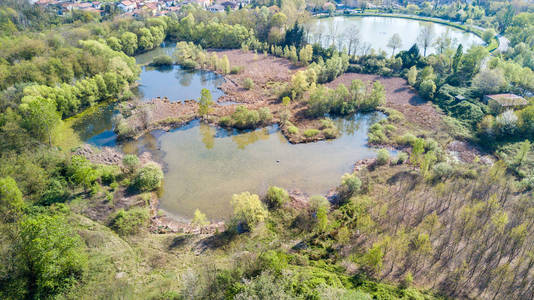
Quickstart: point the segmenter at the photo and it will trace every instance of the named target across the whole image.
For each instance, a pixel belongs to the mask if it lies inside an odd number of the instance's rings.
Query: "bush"
[[[322,131],[325,138],[330,139],[335,139],[337,137],[338,133],[338,131],[336,129],[332,128],[327,128]]]
[[[436,91],[436,86],[433,80],[429,79],[426,79],[420,84],[419,89],[421,96],[427,99],[432,100]]]
[[[116,212],[110,222],[110,227],[121,236],[136,234],[144,227],[148,225],[149,217],[148,209],[139,207],[135,207],[125,211],[123,208]]]
[[[388,163],[389,161],[390,155],[388,150],[386,149],[380,149],[377,154],[376,163],[379,165],[384,165]]]
[[[207,219],[206,215],[203,213],[198,209],[196,209],[194,213],[194,217],[192,221],[192,224],[199,226],[204,226],[209,225],[209,221]]]
[[[397,144],[398,144],[402,146],[411,146],[415,142],[416,138],[413,134],[409,133],[405,133],[405,134],[401,136],[396,139]]]
[[[244,227],[245,230],[253,230],[258,223],[263,222],[268,215],[268,211],[264,207],[260,200],[258,195],[252,194],[248,192],[244,192],[240,194],[234,194],[232,197],[231,203],[234,209],[234,220]]]
[[[158,56],[153,59],[151,65],[156,66],[168,66],[173,64],[173,60],[170,56],[166,55],[160,55],[162,56]]]
[[[269,108],[265,107],[261,107],[263,108],[258,109],[259,118],[261,123],[266,124],[271,122],[273,117],[271,112]]]
[[[251,90],[255,85],[252,79],[248,78],[246,78],[243,83],[243,87],[247,90]]]
[[[402,164],[408,161],[408,154],[406,152],[402,152],[402,151],[398,153],[397,158],[397,164]]]
[[[137,190],[142,192],[151,191],[160,187],[163,177],[163,173],[159,165],[153,164],[148,164],[143,167],[138,171],[133,180],[132,184]]]
[[[349,198],[355,194],[356,193],[360,191],[362,184],[361,180],[355,175],[357,174],[351,174],[347,173],[342,176],[342,179],[341,190],[339,191],[342,198]]]
[[[437,179],[445,179],[452,175],[454,171],[454,169],[449,163],[443,162],[442,162],[435,164],[432,170],[433,172],[433,177]]]
[[[292,125],[288,127],[287,131],[291,134],[297,134],[299,133],[299,129],[296,127]]]
[[[124,166],[127,173],[133,173],[138,170],[137,169],[139,165],[139,160],[137,156],[136,155],[128,154],[123,157],[122,162]]]
[[[303,134],[306,138],[310,138],[315,137],[318,133],[319,135],[319,130],[315,129],[309,129],[305,130]]]
[[[268,190],[266,195],[265,200],[269,208],[278,208],[280,207],[289,201],[289,195],[287,191],[285,189],[274,186],[270,186]]]
[[[241,66],[233,66],[230,71],[230,74],[238,74],[242,72],[243,71],[243,67]]]

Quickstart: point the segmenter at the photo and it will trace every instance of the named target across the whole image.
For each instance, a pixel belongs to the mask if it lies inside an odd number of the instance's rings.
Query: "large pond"
[[[165,169],[165,180],[161,194],[160,204],[163,209],[180,217],[191,217],[197,208],[204,212],[212,219],[223,219],[231,214],[230,200],[233,194],[245,191],[263,194],[271,184],[290,189],[298,189],[310,195],[323,194],[340,183],[340,177],[351,170],[355,161],[376,156],[375,151],[367,146],[367,132],[370,125],[384,117],[381,113],[362,114],[358,114],[351,118],[335,120],[342,134],[338,139],[305,144],[290,144],[275,126],[244,132],[232,131],[203,124],[195,121],[184,127],[168,132],[154,131],[138,140],[122,145],[123,151],[129,153],[150,151],[155,159],[163,162]]]
[[[161,208],[178,217],[191,218],[196,208],[207,214],[211,219],[218,220],[228,217],[231,213],[230,201],[233,194],[245,191],[263,194],[270,185],[276,185],[289,189],[298,189],[310,195],[323,194],[340,183],[340,177],[345,173],[351,171],[353,163],[358,160],[376,156],[375,151],[367,146],[367,132],[370,125],[384,117],[382,113],[358,114],[351,118],[335,120],[341,131],[341,137],[335,140],[295,145],[291,144],[285,139],[276,126],[250,131],[231,131],[207,125],[194,121],[187,125],[169,132],[155,131],[145,135],[138,140],[118,144],[113,129],[113,117],[117,111],[114,103],[100,105],[72,120],[72,127],[84,141],[97,146],[119,147],[124,153],[141,153],[145,151],[151,152],[153,158],[164,166],[165,179],[161,192]],[[202,78],[207,85],[218,86],[221,78],[203,71],[189,71],[185,73],[176,68],[172,70],[158,69],[149,70],[145,67],[141,76],[140,85],[151,89],[155,96],[166,96],[172,99],[183,99],[192,98],[183,95],[199,95],[203,84],[185,84],[184,75]],[[172,85],[175,89],[165,90],[164,84]],[[158,48],[156,53],[160,53],[167,48]],[[168,96],[158,92],[168,91]]]
[[[450,26],[429,22],[401,18],[383,17],[335,16],[337,17],[313,19],[310,25],[310,32],[309,41],[321,43],[325,48],[331,45],[333,40],[336,47],[348,47],[348,37],[354,35],[355,28],[359,35],[359,48],[357,53],[360,54],[371,48],[377,50],[383,50],[391,55],[391,49],[387,47],[388,42],[392,36],[396,33],[401,37],[402,43],[402,47],[398,50],[408,50],[417,40],[419,33],[424,26],[429,26],[433,34],[434,42],[441,34],[447,34],[452,41],[454,45],[462,44],[465,50],[473,45],[477,45],[485,43],[478,36]],[[431,47],[427,50],[427,54],[436,52],[435,47]]]

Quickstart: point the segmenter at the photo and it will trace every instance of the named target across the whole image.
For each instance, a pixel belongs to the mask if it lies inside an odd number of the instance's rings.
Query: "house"
[[[131,12],[135,9],[137,8],[137,4],[131,1],[123,1],[118,4],[117,3],[117,7],[123,11],[124,12]]]
[[[528,101],[522,97],[517,95],[507,93],[509,94],[498,94],[488,95],[484,96],[484,102],[491,107],[495,107],[499,109],[499,110],[518,108],[528,105]]]
[[[236,10],[238,8],[238,4],[234,2],[228,1],[224,2],[220,4],[225,8],[223,9]]]
[[[210,12],[224,12],[225,8],[225,7],[219,4],[215,4],[216,5],[209,6],[208,9]]]

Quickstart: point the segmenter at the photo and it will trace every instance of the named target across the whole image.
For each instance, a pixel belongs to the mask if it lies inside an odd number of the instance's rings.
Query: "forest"
[[[310,0],[254,1],[238,9],[214,13],[192,3],[164,16],[124,16],[111,4],[105,4],[102,14],[76,11],[60,15],[51,8],[22,1],[8,0],[0,2],[0,298],[5,299],[488,299],[533,299],[534,295],[534,157],[531,142],[534,136],[534,6],[525,1],[427,2],[372,9],[362,5],[359,9],[364,13],[430,17],[477,28],[483,44],[470,47],[455,44],[447,34],[437,36],[422,29],[415,44],[403,48],[395,35],[387,43],[392,53],[370,49],[358,38],[358,30],[331,37],[330,47],[312,42],[310,22],[316,13],[344,16],[349,11],[331,9],[326,1]],[[98,149],[83,142],[72,127],[72,121],[113,102],[118,113],[113,119],[118,145],[137,139],[150,131],[176,129],[195,121],[231,132],[251,132],[276,126],[289,144],[327,143],[356,128],[343,128],[337,120],[358,114],[377,113],[384,115],[365,131],[367,144],[376,150],[373,158],[357,162],[327,194],[311,195],[272,185],[260,192],[238,191],[227,201],[233,215],[219,223],[197,209],[189,220],[176,220],[159,207],[161,190],[167,183],[167,167],[155,157],[121,151],[119,147]],[[226,79],[221,88],[234,104],[222,105],[206,87],[200,90],[197,101],[174,103],[159,99],[142,102],[136,93],[142,71],[175,67],[191,71],[209,71]],[[146,65],[137,64],[135,57],[159,48],[164,43],[177,43],[171,55],[159,55]],[[507,106],[485,100],[493,94],[516,94],[526,103]],[[504,36],[509,42],[506,51],[494,46]],[[349,48],[335,41],[348,36]],[[253,135],[245,144],[262,139]],[[179,230],[170,230],[170,224],[179,224]]]

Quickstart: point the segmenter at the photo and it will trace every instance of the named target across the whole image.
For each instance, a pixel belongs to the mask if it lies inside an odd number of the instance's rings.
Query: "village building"
[[[502,111],[508,109],[515,109],[523,107],[528,105],[528,101],[522,97],[514,94],[507,93],[505,94],[496,94],[488,95],[484,96],[484,103],[488,105],[493,109],[498,111]]]

